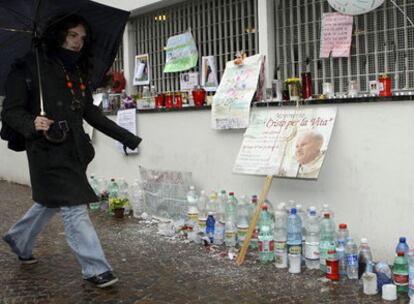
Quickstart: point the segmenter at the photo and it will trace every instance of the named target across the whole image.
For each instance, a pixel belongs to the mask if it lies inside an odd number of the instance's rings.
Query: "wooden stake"
[[[244,261],[245,256],[247,252],[252,235],[254,230],[255,230],[256,224],[260,214],[261,208],[266,198],[272,183],[273,176],[266,176],[264,184],[262,188],[256,208],[251,222],[241,249],[238,257],[236,262],[239,267]]]

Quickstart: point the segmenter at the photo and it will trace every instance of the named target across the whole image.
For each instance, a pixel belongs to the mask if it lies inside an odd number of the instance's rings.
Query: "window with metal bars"
[[[249,55],[256,54],[258,45],[257,18],[257,0],[192,0],[168,7],[143,15],[138,16],[132,20],[132,28],[136,43],[135,54],[149,54],[151,69],[151,84],[160,92],[180,90],[179,77],[180,73],[163,73],[165,62],[165,53],[164,48],[169,37],[180,34],[190,29],[197,45],[199,56],[199,66],[201,62],[201,56],[215,55],[219,80],[224,71],[226,62],[233,59],[237,51],[243,50]],[[199,71],[202,67],[196,67],[191,71]]]
[[[113,63],[111,67],[111,71],[115,71],[119,72],[123,70],[123,45],[121,41],[121,43],[117,53]]]
[[[279,79],[285,80],[290,77],[299,77],[302,72],[310,71],[313,79],[313,92],[321,95],[323,82],[331,82],[334,86],[335,92],[346,93],[349,80],[357,80],[360,92],[368,92],[369,80],[377,80],[380,74],[385,73],[391,76],[393,91],[414,90],[414,29],[410,24],[408,19],[389,1],[385,1],[383,5],[375,10],[363,15],[354,16],[351,53],[349,58],[333,58],[323,59],[319,58],[321,26],[321,20],[323,13],[334,12],[326,0],[275,0],[275,42],[276,48],[275,61]],[[408,0],[397,0],[395,1],[411,20],[414,18],[414,1]]]

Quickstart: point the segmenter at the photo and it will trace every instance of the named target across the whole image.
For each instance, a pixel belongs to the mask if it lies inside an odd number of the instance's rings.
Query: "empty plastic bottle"
[[[334,214],[332,210],[330,209],[328,204],[323,204],[322,207],[320,215],[321,213],[321,219],[323,219],[325,213],[326,215],[326,213],[330,214],[330,218],[333,220],[334,218]]]
[[[249,221],[249,203],[250,202],[246,201],[245,197],[241,197],[241,198],[237,207],[237,236],[239,245],[242,245],[245,239],[249,226],[250,222]]]
[[[210,241],[210,243],[214,243],[215,227],[215,223],[216,221],[214,217],[213,212],[209,211],[208,214],[208,216],[206,222],[206,233]]]
[[[399,242],[396,247],[396,254],[401,251],[405,253],[407,255],[409,251],[409,247],[406,241],[406,238],[404,237],[400,237],[399,240]]]
[[[217,198],[217,194],[215,191],[211,191],[208,197],[208,199],[206,203],[206,208],[207,214],[210,212],[212,212],[216,219],[216,216],[218,208]]]
[[[345,246],[346,240],[349,235],[349,232],[347,228],[347,224],[341,223],[343,224],[339,224],[339,228],[337,232],[337,238],[336,249],[339,265],[339,272],[341,276],[345,276],[346,274],[346,265],[345,250]]]
[[[200,195],[197,202],[198,216],[198,225],[201,231],[204,231],[206,226],[207,214],[207,204],[208,198],[204,190],[200,190]]]
[[[224,242],[225,227],[225,223],[219,220],[216,220],[215,224],[214,239],[214,244],[218,245],[222,245]]]
[[[199,213],[197,205],[198,201],[198,197],[199,197],[196,191],[194,186],[190,186],[190,188],[188,192],[187,193],[187,202],[188,206],[187,217],[187,221],[186,223],[189,228],[189,229],[194,230],[195,228],[198,224],[198,215]]]
[[[259,252],[259,258],[262,263],[272,262],[274,258],[274,243],[272,225],[272,219],[270,214],[267,209],[267,205],[263,205],[261,212],[261,215],[259,223],[259,232],[258,236]]]
[[[407,257],[409,265],[409,291],[408,293],[411,300],[414,300],[414,250],[410,250],[408,254],[407,253]]]
[[[305,222],[306,232],[305,247],[304,252],[305,260],[305,264],[308,269],[318,269],[320,264],[319,257],[320,228],[320,222],[315,210],[311,210],[308,215]]]
[[[393,270],[393,282],[397,287],[397,292],[400,293],[404,293],[404,294],[408,293],[409,273],[409,267],[407,257],[405,257],[405,253],[403,251],[399,251],[396,256],[394,262],[392,272]]]
[[[256,225],[255,229],[254,229],[251,237],[249,246],[253,249],[257,249],[258,247],[258,234],[259,230],[258,223],[256,223]],[[258,199],[256,195],[253,195],[251,201],[251,203],[249,209],[249,223],[251,222],[257,206]]]
[[[145,193],[142,187],[138,181],[139,180],[135,180],[129,190],[129,197],[131,202],[133,214],[134,217],[138,218],[144,212],[146,207],[145,204]]]
[[[229,247],[234,247],[236,246],[237,236],[237,229],[233,221],[233,219],[232,217],[228,217],[225,224],[225,245]]]
[[[358,266],[358,278],[360,279],[365,272],[373,272],[373,259],[371,250],[368,244],[368,240],[365,238],[361,238],[360,243],[359,251]]]
[[[278,268],[287,268],[288,264],[287,253],[287,219],[288,215],[286,214],[285,207],[285,202],[279,203],[274,212],[274,236],[275,258],[275,266]]]
[[[323,218],[320,222],[320,243],[319,247],[320,259],[320,270],[324,273],[326,273],[326,259],[328,255],[329,250],[336,250],[335,224],[331,218],[330,213],[325,212]]]
[[[296,208],[292,208],[290,214],[287,219],[287,246],[288,254],[296,254],[301,255],[302,253],[302,237],[301,233],[302,229],[302,225],[300,217],[298,216],[296,212],[297,212]]]
[[[127,182],[126,182],[124,178],[119,178],[118,181],[119,191],[118,196],[122,199],[126,199],[127,201],[127,202],[124,206],[124,213],[128,215],[132,210],[132,208],[129,202],[128,197],[129,186]]]
[[[225,210],[225,217],[226,221],[230,218],[231,218],[233,223],[236,223],[237,219],[237,200],[235,196],[234,197],[234,192],[230,192],[229,195]]]
[[[357,246],[354,242],[352,237],[348,237],[346,242],[345,251],[345,255],[347,264],[346,269],[348,279],[358,279],[358,250]]]
[[[341,242],[345,243],[347,238],[349,235],[349,230],[347,228],[347,224],[342,223],[338,225],[337,238],[338,243],[339,241],[343,241]]]
[[[100,194],[99,185],[97,179],[93,176],[95,175],[91,175],[89,179],[89,183],[91,187],[95,193],[97,197],[98,198],[96,202],[89,203],[89,208],[92,210],[96,210],[100,208]]]
[[[225,210],[228,199],[228,197],[225,190],[221,190],[217,197],[217,209],[216,220],[222,221],[224,224],[225,220]]]

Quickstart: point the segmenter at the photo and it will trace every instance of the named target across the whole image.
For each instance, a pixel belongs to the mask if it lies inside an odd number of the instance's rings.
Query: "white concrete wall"
[[[348,104],[338,105],[337,121],[332,136],[328,153],[318,181],[305,181],[285,179],[274,179],[268,198],[273,202],[286,201],[291,199],[301,202],[304,206],[315,205],[319,207],[324,203],[328,203],[334,210],[336,223],[344,222],[348,224],[352,235],[356,238],[367,237],[374,251],[375,259],[385,259],[391,263],[395,246],[400,235],[407,236],[410,244],[414,246],[414,228],[412,216],[414,212],[413,161],[414,141],[410,139],[414,133],[414,103],[406,101],[400,102]],[[210,128],[210,111],[188,111],[165,113],[138,113],[138,133],[144,139],[140,147],[140,154],[126,157],[116,150],[114,141],[97,132],[94,141],[97,154],[88,172],[104,177],[124,177],[130,182],[139,177],[138,165],[157,169],[191,171],[197,188],[234,191],[238,194],[259,194],[264,180],[262,176],[244,176],[232,174],[232,168],[242,141],[243,130],[215,131]],[[0,178],[22,183],[26,183],[28,179],[27,163],[24,154],[8,151],[2,141],[0,147]]]

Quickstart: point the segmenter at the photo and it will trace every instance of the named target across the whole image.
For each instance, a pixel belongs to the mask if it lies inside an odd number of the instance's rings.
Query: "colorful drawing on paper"
[[[249,125],[250,104],[257,89],[259,77],[263,56],[259,54],[246,58],[242,65],[235,65],[233,61],[227,62],[225,71],[222,78],[216,93],[213,98],[212,111],[212,128],[217,129],[232,129],[245,128]]]
[[[198,58],[198,54],[197,47],[191,32],[185,32],[185,33],[168,38],[167,45],[165,49],[166,53],[166,62],[163,73],[175,72],[179,72],[189,70],[197,65]]]

